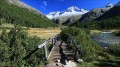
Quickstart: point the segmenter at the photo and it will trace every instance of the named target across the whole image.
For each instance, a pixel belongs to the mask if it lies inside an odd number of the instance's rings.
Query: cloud
[[[44,6],[47,6],[47,2],[45,1],[43,1]]]
[[[45,1],[41,2],[44,4],[40,6],[42,9],[46,10],[45,7],[47,6],[47,2]]]
[[[42,8],[45,10],[46,10],[44,6],[39,6]]]

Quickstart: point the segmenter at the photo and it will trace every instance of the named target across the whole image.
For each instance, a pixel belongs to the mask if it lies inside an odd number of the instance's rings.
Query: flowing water
[[[111,44],[120,44],[120,37],[116,36],[111,32],[103,32],[99,34],[92,35],[92,39],[99,43],[102,47],[106,47]]]

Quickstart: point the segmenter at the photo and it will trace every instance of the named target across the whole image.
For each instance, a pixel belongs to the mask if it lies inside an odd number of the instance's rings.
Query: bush
[[[0,21],[0,26],[1,24],[1,19]]]
[[[114,32],[115,36],[120,36],[120,31],[116,32]]]
[[[5,29],[3,31],[0,36],[0,66],[3,67],[25,67],[23,66],[28,67],[35,67],[33,66],[39,67],[37,66],[42,63],[40,62],[44,60],[44,55],[43,51],[44,53],[43,49],[38,49],[37,46],[44,41],[37,37],[29,37],[25,31],[18,27],[16,27],[12,29],[11,28],[10,32],[7,33]]]
[[[110,45],[107,50],[109,53],[115,55],[120,56],[120,44],[115,44],[117,45]]]

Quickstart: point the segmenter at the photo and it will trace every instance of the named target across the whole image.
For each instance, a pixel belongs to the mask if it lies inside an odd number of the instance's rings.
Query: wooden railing
[[[50,51],[48,55],[48,53],[47,44],[51,44],[50,43],[54,46],[56,42],[59,35],[55,35],[57,36],[54,36],[45,41],[43,41],[45,42],[39,45],[38,44],[38,48],[44,48],[45,59],[48,60],[49,56],[49,55],[51,51]],[[52,46],[52,48],[53,48],[53,47]]]
[[[78,59],[78,56],[82,56],[83,54],[81,50],[78,46],[76,42],[73,37],[70,37],[70,45],[73,45],[74,47],[74,49],[75,59]]]
[[[60,38],[59,35],[55,35],[57,36],[54,36],[45,41],[43,41],[45,42],[39,45],[38,44],[38,48],[44,48],[44,52],[45,58],[47,61],[49,58],[52,50],[51,48],[51,51],[48,53],[47,45],[50,43],[54,46],[52,48],[54,47],[55,43],[56,43],[58,38]],[[70,37],[70,45],[71,45],[75,46],[72,48],[74,48],[74,52],[75,56],[74,54],[76,60],[77,58],[78,60],[78,56],[82,56],[83,54],[81,50],[78,46],[76,42],[73,37]]]

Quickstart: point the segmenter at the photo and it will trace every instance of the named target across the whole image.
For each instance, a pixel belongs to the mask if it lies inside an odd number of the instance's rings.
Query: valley
[[[52,0],[54,1],[44,0],[45,1],[40,0],[34,1],[36,0],[27,1],[29,0],[0,0],[0,67],[120,67],[120,2],[116,0],[115,1],[107,0],[101,1],[103,0],[96,0],[92,1],[82,0],[84,1],[79,0],[75,1],[70,0]],[[90,5],[85,5],[88,4]]]

